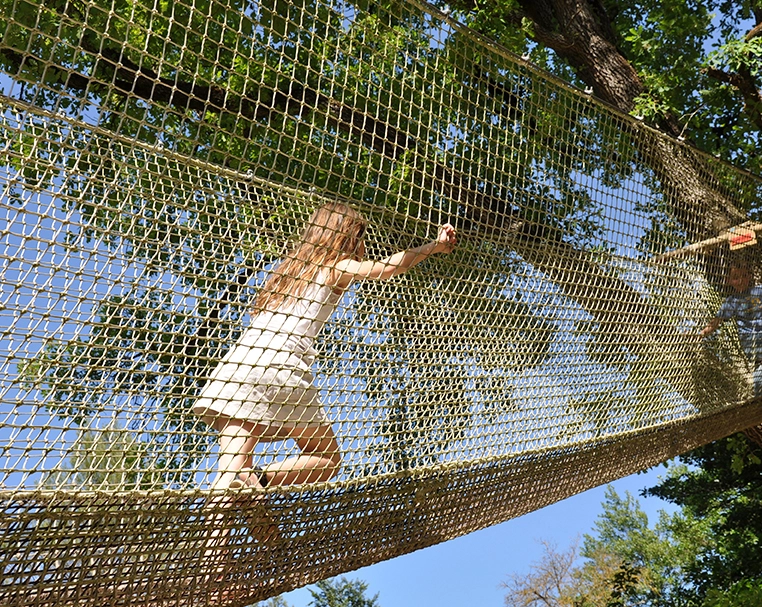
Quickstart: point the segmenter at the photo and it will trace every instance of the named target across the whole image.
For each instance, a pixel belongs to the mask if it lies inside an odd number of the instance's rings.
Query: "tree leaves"
[[[315,584],[316,590],[310,589],[313,600],[308,604],[312,607],[380,607],[377,594],[372,597],[366,597],[368,585],[360,580],[349,580],[343,576],[340,578],[321,581]]]

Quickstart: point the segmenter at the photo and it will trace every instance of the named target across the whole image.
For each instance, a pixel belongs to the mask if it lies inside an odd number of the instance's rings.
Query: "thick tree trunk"
[[[634,100],[644,89],[639,77],[630,63],[619,51],[614,41],[614,33],[602,6],[595,1],[577,0],[521,0],[520,4],[526,14],[534,23],[535,40],[552,49],[572,66],[580,78],[591,87],[596,96],[607,101],[622,111],[628,113],[634,108]]]
[[[520,3],[526,15],[533,19],[535,26],[535,39],[553,50],[573,67],[580,78],[592,88],[595,95],[625,113],[630,113],[634,107],[636,97],[645,91],[634,68],[617,47],[615,36],[603,6],[595,0],[524,0]],[[735,207],[718,191],[706,159],[688,147],[665,141],[662,137],[642,137],[643,146],[640,150],[644,163],[651,168],[662,187],[675,218],[685,229],[690,239],[697,240],[719,232],[745,219],[745,213]],[[672,135],[679,135],[679,127],[676,121],[668,118],[662,126]]]

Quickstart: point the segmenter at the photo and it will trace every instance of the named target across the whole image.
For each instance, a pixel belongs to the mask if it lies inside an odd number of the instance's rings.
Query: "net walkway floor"
[[[649,467],[705,443],[762,421],[762,402],[757,402],[688,422],[678,422],[632,435],[626,443],[619,438],[579,447],[449,467],[439,471],[396,475],[343,487],[326,487],[268,494],[266,521],[245,491],[239,498],[240,507],[225,513],[225,524],[239,534],[229,545],[224,578],[209,580],[210,562],[203,554],[209,527],[203,514],[206,498],[192,493],[61,495],[32,494],[3,499],[6,516],[4,541],[19,551],[3,563],[6,575],[18,572],[1,590],[2,605],[41,605],[190,605],[215,604],[246,605],[315,581],[421,549],[521,515],[577,493]],[[276,520],[279,535],[257,539]]]

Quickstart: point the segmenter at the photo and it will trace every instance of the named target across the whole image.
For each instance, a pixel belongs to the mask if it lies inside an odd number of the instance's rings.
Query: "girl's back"
[[[341,296],[341,292],[335,292],[333,287],[326,283],[327,272],[321,272],[314,283],[310,284],[300,298],[287,300],[276,310],[260,310],[252,321],[251,327],[247,331],[250,339],[255,339],[259,347],[302,354],[311,348],[315,338],[332,314]]]

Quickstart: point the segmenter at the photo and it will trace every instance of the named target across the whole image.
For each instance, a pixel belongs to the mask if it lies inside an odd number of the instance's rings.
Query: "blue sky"
[[[543,552],[540,540],[552,541],[559,549],[566,548],[580,535],[590,532],[597,516],[601,513],[605,490],[608,485],[603,485],[526,515],[469,535],[346,574],[347,579],[360,579],[368,584],[368,597],[378,593],[380,607],[424,607],[428,605],[439,607],[502,607],[504,603],[504,590],[500,585],[510,574],[527,572],[533,561],[539,560]],[[628,491],[638,498],[652,526],[660,509],[674,511],[671,505],[656,498],[641,498],[638,493],[644,488],[652,486],[667,472],[662,465],[644,473],[632,475],[611,484],[621,496]],[[312,597],[307,587],[284,594],[284,599],[294,607],[307,607]]]

